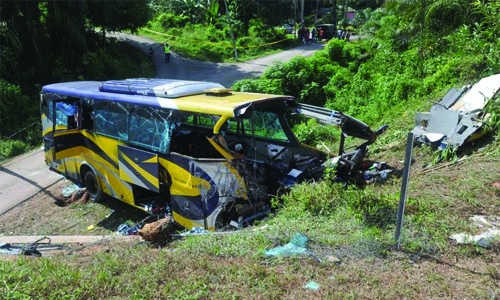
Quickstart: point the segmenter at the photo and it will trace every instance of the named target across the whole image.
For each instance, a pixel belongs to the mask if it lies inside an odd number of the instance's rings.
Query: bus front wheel
[[[92,201],[94,202],[98,202],[101,200],[102,192],[98,181],[96,175],[90,170],[85,173],[84,181],[86,189],[89,194]]]

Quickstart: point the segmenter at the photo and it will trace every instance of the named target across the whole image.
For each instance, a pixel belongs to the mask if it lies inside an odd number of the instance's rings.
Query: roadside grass
[[[226,63],[243,62],[277,53],[294,47],[298,45],[296,37],[292,34],[287,34],[286,39],[279,42],[270,47],[264,46],[263,42],[259,40],[252,40],[249,37],[249,42],[252,46],[237,45],[237,60],[235,60],[234,48],[230,40],[222,41],[214,41],[214,37],[208,35],[206,31],[202,31],[198,30],[186,32],[174,29],[165,32],[164,28],[152,26],[151,28],[143,28],[139,30],[138,34],[162,44],[168,41],[173,51],[178,54],[186,58],[202,61],[222,62]],[[254,51],[243,51],[245,47],[250,47]]]
[[[400,250],[396,249],[394,236],[401,181],[398,175],[403,165],[406,131],[394,129],[383,136],[371,150],[369,160],[386,162],[396,170],[394,176],[385,182],[369,185],[362,189],[347,188],[324,181],[298,185],[282,198],[274,201],[275,210],[268,218],[244,230],[206,235],[193,235],[171,241],[164,248],[145,243],[103,242],[98,244],[70,246],[64,250],[41,258],[8,256],[0,261],[0,293],[7,299],[308,299],[440,299],[444,298],[497,299],[500,294],[500,243],[495,243],[489,249],[471,245],[459,245],[450,240],[450,234],[465,232],[476,234],[481,231],[468,221],[472,215],[498,216],[499,190],[491,184],[499,180],[500,160],[496,154],[497,140],[493,139],[486,145],[458,157],[457,161],[434,164],[436,153],[425,147],[414,147]],[[32,235],[114,235],[119,223],[140,221],[144,216],[131,208],[109,199],[101,203],[77,203],[61,208],[54,203],[67,183],[62,179],[49,195],[36,197],[15,208],[6,216],[0,216],[0,230],[1,234]],[[266,251],[288,244],[299,232],[307,237],[307,255],[283,257],[265,256]],[[309,283],[317,284],[317,290],[304,287]]]

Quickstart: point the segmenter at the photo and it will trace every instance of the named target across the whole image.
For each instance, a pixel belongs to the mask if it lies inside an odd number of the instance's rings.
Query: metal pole
[[[301,0],[301,27],[304,27],[305,23],[304,25],[304,0]]]
[[[406,201],[407,195],[407,190],[408,186],[410,169],[411,165],[412,157],[413,144],[414,136],[412,132],[408,133],[404,166],[403,173],[403,177],[401,187],[399,206],[397,214],[396,229],[395,236],[396,244],[396,248],[400,250],[400,245],[401,231],[403,224],[403,220]]]
[[[333,18],[332,22],[334,26],[334,30],[335,36],[337,33],[337,1],[335,0],[333,0],[332,9],[332,18]]]
[[[235,60],[236,62],[238,59],[237,49],[236,46],[235,39],[232,27],[232,23],[230,17],[228,9],[227,2],[228,1],[224,0],[225,7],[226,11],[226,15],[230,30],[232,42],[234,50],[234,54]]]

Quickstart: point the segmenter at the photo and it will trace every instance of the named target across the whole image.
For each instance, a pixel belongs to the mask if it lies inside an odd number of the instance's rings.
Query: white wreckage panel
[[[473,135],[481,128],[486,117],[483,110],[489,102],[489,101],[498,96],[500,89],[500,74],[496,74],[482,79],[472,86],[468,85],[460,89],[454,88],[450,89],[440,102],[432,106],[429,112],[422,112],[416,113],[415,120],[415,126],[413,130],[417,142],[425,143],[442,148],[449,146],[456,148],[471,140]]]

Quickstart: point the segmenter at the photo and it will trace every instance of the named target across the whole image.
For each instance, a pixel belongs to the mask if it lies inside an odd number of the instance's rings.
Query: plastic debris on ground
[[[201,227],[194,227],[190,230],[179,234],[179,236],[200,235],[207,234],[208,234],[211,232]]]
[[[304,284],[303,288],[316,291],[319,290],[319,284],[314,281],[310,281],[305,285]]]
[[[478,227],[484,230],[482,233],[475,235],[464,233],[455,234],[449,237],[459,244],[470,244],[479,246],[487,249],[491,247],[495,242],[500,242],[500,217],[493,217],[477,216],[471,216],[470,221],[472,222]]]
[[[291,241],[283,246],[278,247],[270,249],[265,251],[265,256],[285,256],[306,255],[313,255],[313,253],[306,248],[308,240],[307,236],[298,232],[291,240]]]
[[[123,235],[133,235],[137,234],[139,229],[140,229],[138,224],[136,224],[132,225],[128,223],[124,223],[120,225],[119,224],[117,231],[118,234]]]

